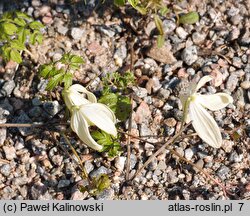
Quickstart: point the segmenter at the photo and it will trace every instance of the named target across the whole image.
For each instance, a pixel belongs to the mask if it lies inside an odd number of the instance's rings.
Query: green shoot
[[[12,60],[20,64],[22,60],[21,54],[23,50],[29,53],[27,49],[28,44],[34,45],[36,42],[41,45],[43,38],[43,34],[42,36],[41,29],[45,27],[41,22],[35,21],[30,17],[26,14],[21,12],[16,11],[14,12],[7,12],[3,14],[0,20],[0,32],[1,30],[0,39],[0,43],[3,45],[0,45],[0,53],[6,61]]]
[[[81,57],[67,53],[63,55],[61,59],[55,62],[54,62],[40,66],[39,70],[40,72],[40,76],[46,79],[49,79],[49,81],[46,89],[52,91],[55,87],[59,85],[64,84],[65,89],[69,88],[72,84],[73,76],[74,71],[79,69],[80,65],[84,63],[84,61]]]

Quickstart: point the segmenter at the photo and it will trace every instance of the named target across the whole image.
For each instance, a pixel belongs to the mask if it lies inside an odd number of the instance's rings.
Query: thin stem
[[[182,128],[181,130],[170,139],[160,148],[152,155],[149,158],[143,165],[143,166],[139,168],[139,169],[131,179],[132,180],[140,174],[145,167],[149,165],[149,163],[153,161],[153,159],[157,157],[163,150],[165,150],[168,145],[175,143],[181,134],[191,123],[190,123],[186,125]],[[145,140],[145,142],[146,142],[150,143],[149,142]]]

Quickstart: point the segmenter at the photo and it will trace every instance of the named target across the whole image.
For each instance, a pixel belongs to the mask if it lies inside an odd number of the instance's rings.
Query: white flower
[[[115,125],[116,118],[112,110],[105,105],[97,102],[96,98],[94,94],[88,91],[82,86],[78,84],[74,84],[68,89],[63,92],[63,95],[66,105],[71,112],[71,128],[85,144],[94,149],[99,151],[102,149],[102,145],[99,145],[91,136],[89,130],[89,126],[96,126],[107,133],[112,135],[116,137],[117,135],[117,131]],[[86,99],[82,93],[86,94],[88,99]]]
[[[222,138],[219,127],[216,122],[213,118],[205,109],[206,108],[213,111],[221,109],[227,106],[228,104],[233,102],[233,98],[229,95],[225,93],[218,93],[210,95],[202,95],[196,92],[208,82],[212,80],[212,76],[206,76],[202,77],[196,86],[193,82],[189,87],[187,91],[181,92],[180,97],[183,106],[184,112],[188,112],[185,121],[187,122],[192,121],[192,124],[199,137],[212,147],[217,148],[221,146],[222,142]]]

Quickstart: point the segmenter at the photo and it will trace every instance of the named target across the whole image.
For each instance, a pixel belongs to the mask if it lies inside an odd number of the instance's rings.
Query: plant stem
[[[149,163],[153,161],[153,159],[159,155],[168,145],[175,143],[180,136],[181,134],[191,123],[190,123],[186,125],[182,128],[181,128],[179,132],[177,133],[170,139],[160,148],[152,155],[149,158],[143,165],[143,166],[139,168],[139,169],[131,179],[132,180],[139,175],[146,166],[148,166]],[[146,142],[150,143],[149,142],[145,140],[145,142]]]

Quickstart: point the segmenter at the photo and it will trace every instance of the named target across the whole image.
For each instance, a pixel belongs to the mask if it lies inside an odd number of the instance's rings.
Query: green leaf
[[[5,33],[9,35],[14,35],[12,34],[16,33],[17,29],[18,29],[15,24],[9,23],[3,23],[2,26]]]
[[[35,38],[35,40],[39,43],[37,44],[42,44],[43,39],[43,35],[40,33],[38,33]]]
[[[164,35],[158,35],[157,38],[157,44],[158,48],[161,48],[164,44],[165,39]]]
[[[39,29],[44,28],[44,25],[41,23],[37,21],[32,21],[34,22],[29,23],[29,27],[33,30],[41,30]]]
[[[17,17],[23,19],[32,20],[32,18],[27,15],[27,14],[22,12],[16,11],[15,13]]]
[[[160,35],[164,35],[163,25],[162,21],[159,17],[159,16],[155,14],[154,16],[154,20],[157,28],[160,34]]]
[[[124,6],[125,4],[125,0],[114,0],[114,4],[117,6]]]
[[[116,111],[117,102],[118,100],[118,96],[114,93],[110,93],[108,94],[103,96],[97,101],[100,103],[102,103],[106,105],[114,112]]]
[[[36,39],[36,32],[33,32],[30,36],[29,40],[32,45],[34,45],[36,41],[35,37]]]
[[[22,18],[16,18],[12,21],[17,25],[23,27],[27,24],[26,23]]]
[[[14,48],[20,51],[24,50],[25,49],[25,45],[18,40],[14,40],[10,42],[11,49],[12,48]]]
[[[44,65],[40,66],[39,70],[40,72],[40,76],[46,78],[48,78],[50,73],[53,69],[56,69],[52,66],[54,65],[49,64],[48,65]]]
[[[19,64],[23,61],[22,60],[20,53],[15,49],[12,49],[10,52],[10,59],[14,61]]]
[[[103,145],[103,146],[106,145],[111,145],[113,142],[112,137],[108,134],[103,131],[101,131],[95,130],[97,131],[93,131],[91,134],[92,137],[96,140],[97,140],[98,144]]]
[[[62,82],[64,75],[63,73],[60,73],[54,76],[54,77],[50,79],[46,88],[46,89],[51,91],[52,90]]]
[[[197,22],[198,20],[199,22],[199,14],[196,12],[190,12],[184,15],[180,16],[179,21],[179,23],[184,24],[193,24]]]
[[[83,61],[82,57],[74,55],[70,56],[70,63],[81,64],[85,63],[84,62],[84,59]]]
[[[169,8],[165,6],[164,6],[159,10],[161,11],[159,11],[162,16],[164,16],[168,13],[170,12]]]
[[[3,57],[4,55],[5,59],[10,60],[10,57],[11,47],[8,46],[6,45],[2,47]]]
[[[125,121],[129,116],[131,112],[131,105],[130,98],[125,96],[121,96],[121,94],[118,98],[117,105],[115,113],[116,117],[121,121]]]
[[[26,40],[27,34],[24,28],[19,28],[17,32],[18,40],[21,41],[19,42],[24,44]]]
[[[67,89],[72,85],[73,75],[72,73],[66,73],[64,76],[63,80],[65,89]]]

